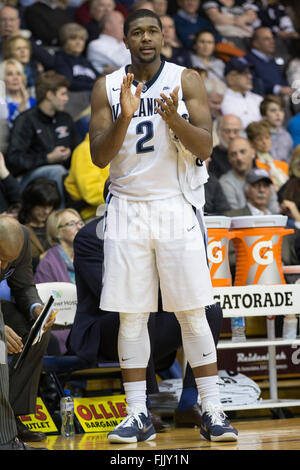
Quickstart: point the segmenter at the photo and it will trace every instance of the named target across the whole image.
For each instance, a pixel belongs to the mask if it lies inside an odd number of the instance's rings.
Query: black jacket
[[[58,112],[52,117],[46,115],[36,106],[19,115],[14,122],[13,127],[11,131],[9,147],[5,157],[7,167],[11,173],[15,176],[23,175],[41,166],[48,165],[47,154],[54,150],[55,146],[65,146],[73,150],[79,142],[71,115],[64,112]]]

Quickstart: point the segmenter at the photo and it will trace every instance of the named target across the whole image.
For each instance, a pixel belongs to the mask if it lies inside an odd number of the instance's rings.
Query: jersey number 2
[[[145,145],[146,143],[152,139],[154,135],[153,128],[153,123],[150,121],[144,121],[139,123],[138,123],[136,127],[136,133],[139,135],[144,135],[137,141],[136,146],[136,152],[137,154],[142,153],[154,152],[154,146],[152,145]]]

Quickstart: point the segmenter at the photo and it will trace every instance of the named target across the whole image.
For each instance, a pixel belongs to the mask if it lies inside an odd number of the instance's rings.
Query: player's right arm
[[[106,77],[103,77],[97,81],[92,92],[91,103],[91,116],[89,132],[90,136],[90,150],[93,163],[101,168],[105,168],[113,159],[118,153],[122,145],[126,135],[128,127],[134,113],[139,107],[142,85],[139,84],[134,95],[131,92],[131,86],[134,78],[132,74],[128,74],[124,78],[121,86],[120,101],[121,111],[117,119],[113,122],[111,108],[108,101],[106,90]]]

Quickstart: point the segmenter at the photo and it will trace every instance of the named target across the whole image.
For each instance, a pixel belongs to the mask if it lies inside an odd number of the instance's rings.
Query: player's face
[[[160,54],[163,43],[163,35],[156,19],[151,17],[143,17],[145,18],[140,18],[134,21],[130,24],[128,34],[124,41],[132,56],[136,58],[141,63],[152,63]]]

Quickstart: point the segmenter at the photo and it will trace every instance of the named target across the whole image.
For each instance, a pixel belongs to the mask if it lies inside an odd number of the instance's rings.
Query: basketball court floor
[[[253,450],[257,451],[262,450],[300,450],[300,417],[285,419],[261,419],[246,421],[236,421],[232,424],[239,430],[239,438],[237,442],[219,442],[221,443],[208,442],[200,438],[199,432],[199,428],[185,428],[177,429],[172,427],[168,430],[162,433],[157,434],[156,440],[142,443],[126,444],[112,444],[107,441],[106,437],[106,433],[94,433],[76,434],[74,438],[65,439],[60,436],[48,436],[46,441],[39,443],[32,443],[31,446],[36,447],[46,447],[51,451],[68,450],[82,451],[93,450],[112,451],[116,452],[129,451],[153,451],[157,460],[154,466],[164,466],[163,461],[159,462],[159,452],[168,450],[176,452],[177,464],[185,464],[183,453],[181,458],[180,451],[198,451]],[[127,455],[123,453],[119,455]]]

